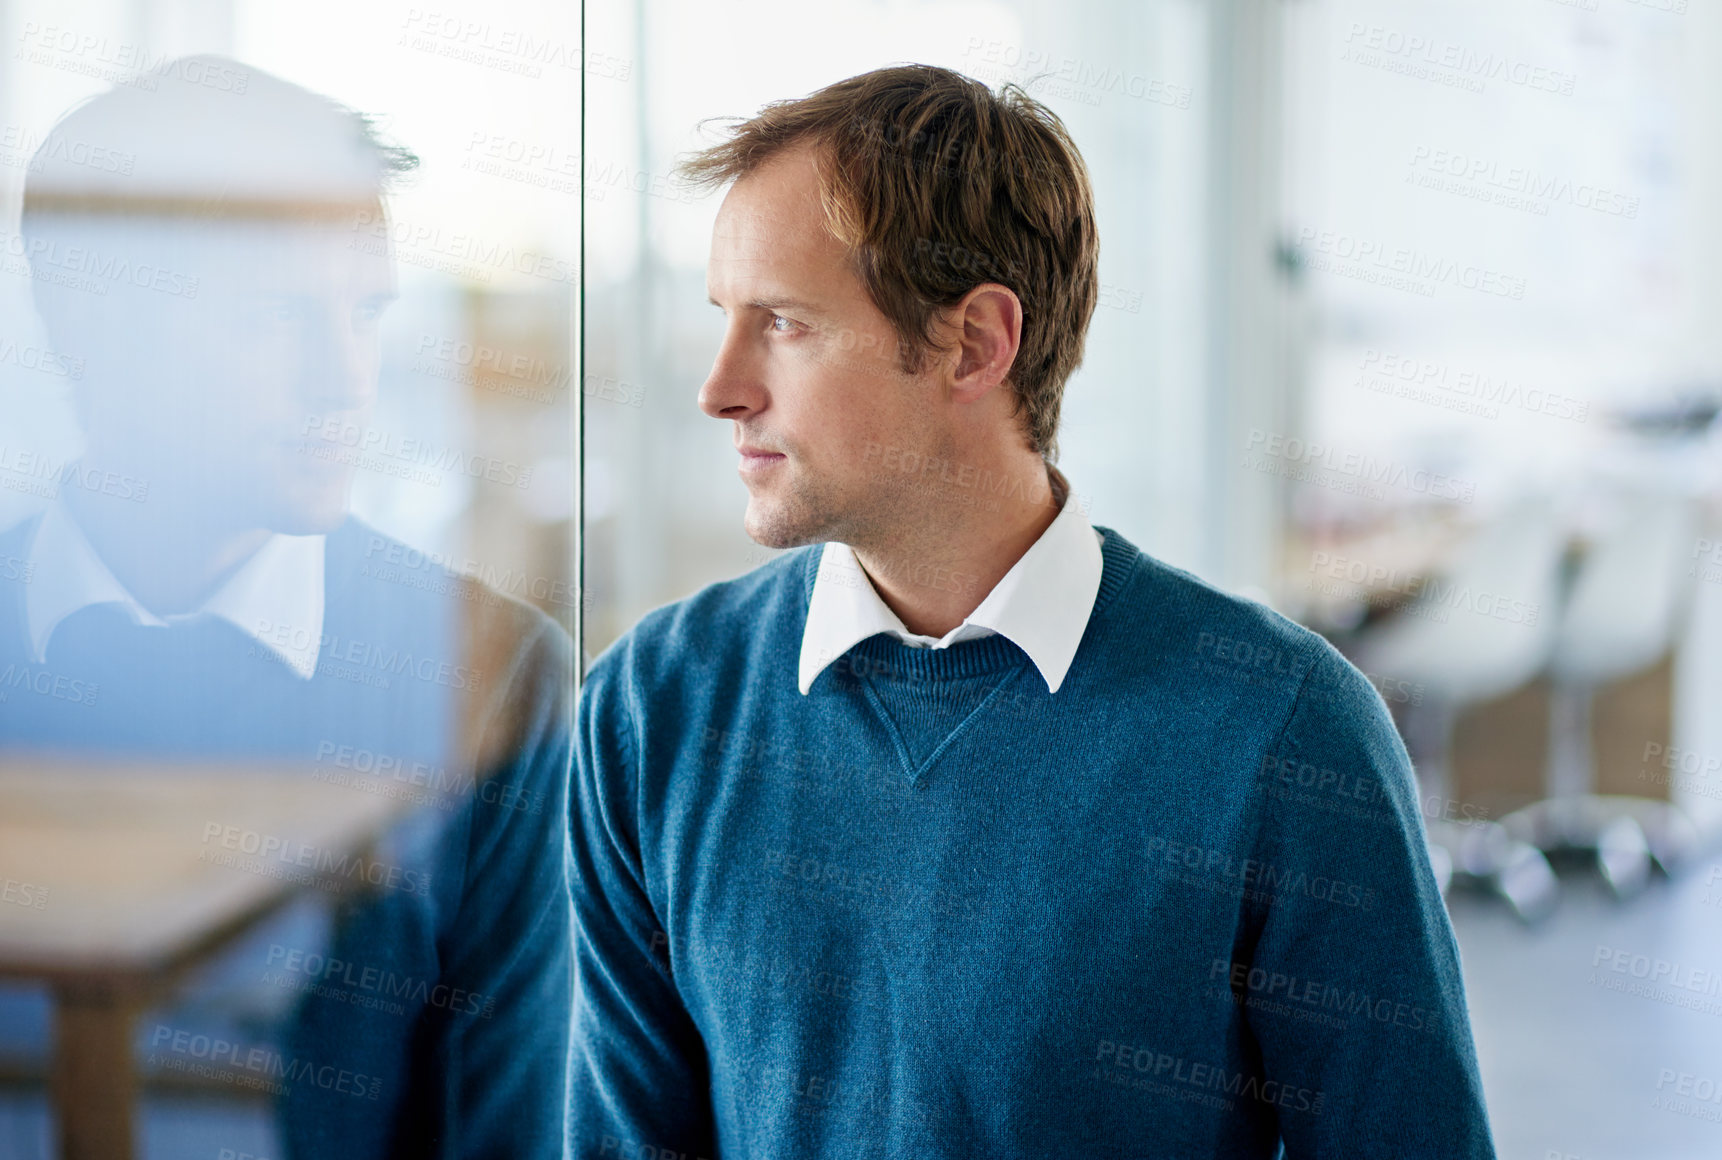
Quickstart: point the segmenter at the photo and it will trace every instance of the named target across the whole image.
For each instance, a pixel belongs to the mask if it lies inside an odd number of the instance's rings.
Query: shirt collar
[[[812,592],[799,660],[798,688],[805,695],[824,668],[861,641],[882,631],[907,642],[938,648],[995,632],[1012,641],[1030,657],[1052,693],[1056,693],[1071,666],[1099,590],[1103,569],[1099,533],[1092,528],[1073,492],[1052,523],[962,624],[938,640],[913,634],[881,598],[849,546],[838,543],[825,543]]]
[[[28,555],[34,565],[33,581],[26,591],[25,620],[34,661],[42,664],[52,632],[67,617],[91,605],[117,603],[140,625],[169,626],[209,614],[226,620],[281,659],[298,676],[309,681],[315,673],[325,614],[324,572],[325,536],[272,535],[196,612],[159,617],[145,609],[115,577],[62,504],[52,504],[42,514]],[[306,633],[269,633],[269,627],[285,624],[307,629]]]

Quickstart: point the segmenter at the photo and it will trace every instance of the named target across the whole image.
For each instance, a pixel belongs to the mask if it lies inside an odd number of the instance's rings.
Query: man
[[[271,1092],[265,1121],[228,1120],[225,1139],[262,1154],[319,1157],[559,1157],[564,1151],[572,914],[566,889],[571,642],[544,614],[437,568],[347,512],[359,456],[343,433],[373,431],[382,315],[397,294],[383,195],[413,157],[380,141],[362,118],[323,97],[232,61],[202,56],[164,65],[150,87],[119,87],[78,107],[46,137],[28,174],[20,242],[50,345],[81,369],[74,396],[84,441],[81,456],[46,480],[53,502],[0,536],[0,556],[25,561],[0,588],[0,759],[215,769],[241,783],[261,769],[344,787],[352,810],[393,801],[392,821],[362,848],[311,848],[219,815],[184,818],[185,843],[224,891],[257,874],[309,884],[287,911],[244,937],[134,1029],[144,1075],[205,1074],[222,1095]],[[181,1110],[156,1120],[162,1147],[189,1155],[208,1132]],[[0,995],[19,1027],[39,993]],[[120,172],[81,163],[94,153],[126,159]]]
[[[1408,760],[1371,685],[1314,634],[1146,557],[1114,531],[1090,527],[1051,460],[1063,384],[1078,364],[1097,293],[1095,220],[1084,164],[1056,118],[1017,90],[1000,94],[944,69],[896,66],[769,107],[685,167],[699,182],[733,182],[714,227],[707,286],[728,324],[699,405],[733,425],[754,540],[803,550],[651,614],[593,665],[578,713],[574,1132],[580,1156],[1249,1157],[1484,1157],[1492,1155],[1454,941],[1428,865]]]

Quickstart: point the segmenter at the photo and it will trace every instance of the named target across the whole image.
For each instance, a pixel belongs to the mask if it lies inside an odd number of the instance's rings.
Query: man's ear
[[[984,283],[972,288],[947,314],[956,336],[956,359],[952,374],[952,395],[957,402],[974,402],[1007,381],[1020,346],[1023,316],[1021,304],[1015,293],[1000,283]]]

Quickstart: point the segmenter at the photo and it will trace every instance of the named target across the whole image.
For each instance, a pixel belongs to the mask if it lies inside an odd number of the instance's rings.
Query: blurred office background
[[[585,374],[609,387],[586,400],[583,476],[587,655],[595,655],[647,610],[767,560],[745,536],[729,431],[694,406],[720,335],[721,315],[705,302],[703,264],[718,197],[692,198],[669,178],[677,155],[713,138],[701,119],[738,115],[890,61],[928,62],[1027,88],[1063,117],[1091,166],[1099,205],[1102,292],[1084,366],[1067,389],[1060,463],[1096,522],[1118,529],[1147,551],[1322,631],[1367,671],[1393,712],[1417,764],[1436,867],[1449,884],[1496,1138],[1503,1157],[1693,1158],[1722,1155],[1722,1126],[1692,1094],[1722,1086],[1722,808],[1722,538],[1716,409],[1722,400],[1722,79],[1722,11],[1680,0],[1233,0],[868,2],[845,0],[790,14],[764,3],[627,0],[587,9],[588,46],[632,63],[628,77],[587,83]]]

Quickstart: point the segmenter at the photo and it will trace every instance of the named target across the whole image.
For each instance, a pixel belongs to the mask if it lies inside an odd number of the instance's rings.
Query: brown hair
[[[850,249],[857,273],[874,303],[897,330],[905,368],[914,371],[934,345],[934,320],[981,282],[999,282],[1019,296],[1024,314],[1019,351],[1009,377],[1033,447],[1049,460],[1056,459],[1056,437],[1063,386],[1082,360],[1086,331],[1098,299],[1098,242],[1090,183],[1083,161],[1059,117],[1018,87],[1007,83],[996,94],[979,82],[942,67],[907,65],[879,69],[829,85],[805,97],[767,104],[757,115],[734,126],[727,140],[684,158],[677,171],[694,186],[709,188],[746,176],[790,146],[814,146],[831,233]]]

